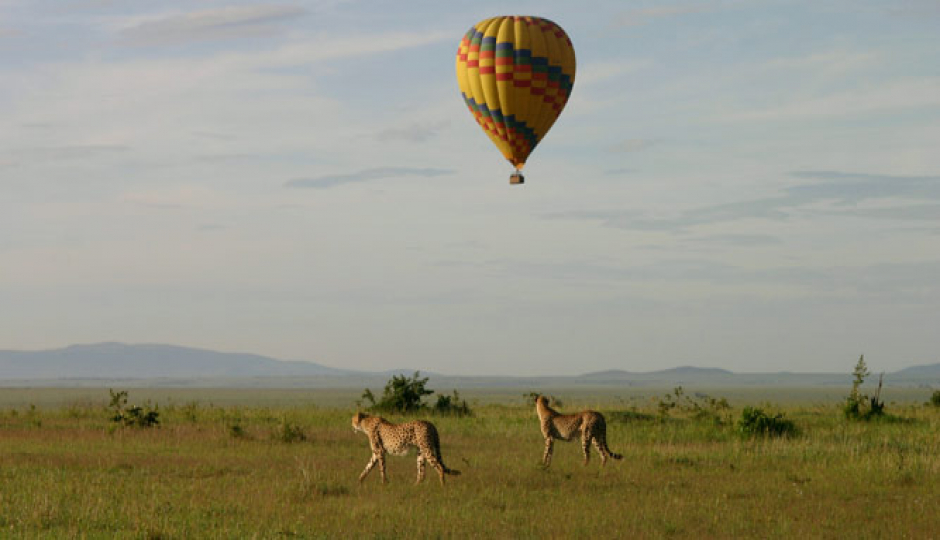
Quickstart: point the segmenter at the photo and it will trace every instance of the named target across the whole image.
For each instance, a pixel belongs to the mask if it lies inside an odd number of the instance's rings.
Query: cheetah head
[[[357,412],[352,418],[352,428],[354,432],[359,431],[365,431],[361,424],[363,419],[367,418],[369,416],[361,412]]]

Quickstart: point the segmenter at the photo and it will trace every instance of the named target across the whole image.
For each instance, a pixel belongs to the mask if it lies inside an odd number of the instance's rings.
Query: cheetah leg
[[[378,459],[378,463],[382,479],[383,485],[388,483],[386,472],[385,451],[379,453]]]
[[[420,484],[423,480],[425,475],[425,464],[426,460],[425,460],[424,456],[419,453],[417,460],[417,475],[416,484]]]
[[[582,435],[582,441],[581,439],[582,446],[582,450],[584,457],[584,466],[588,465],[590,457],[590,446],[591,436],[585,432]]]
[[[359,478],[359,482],[361,483],[374,467],[378,463],[379,459],[377,454],[373,454],[370,460],[361,474]]]
[[[594,446],[596,450],[600,456],[602,466],[606,466],[606,463],[608,459],[608,452],[606,451],[605,444],[600,441],[596,436],[592,440]]]
[[[552,456],[553,452],[553,437],[545,437],[545,449],[543,455],[543,465],[546,467],[550,466]]]
[[[422,459],[425,459],[438,473],[441,485],[443,486],[445,481],[444,477],[445,475],[445,470],[438,457],[439,451],[435,452],[432,448],[423,448],[418,451],[422,455]]]

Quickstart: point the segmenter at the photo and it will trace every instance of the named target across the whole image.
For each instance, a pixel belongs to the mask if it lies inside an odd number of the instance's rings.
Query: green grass
[[[521,392],[466,394],[478,402],[473,418],[431,418],[441,433],[444,462],[464,473],[440,488],[434,475],[415,487],[415,457],[388,457],[390,484],[382,486],[376,469],[360,487],[356,480],[370,455],[366,438],[349,427],[356,392],[329,394],[327,402],[349,399],[346,405],[326,405],[307,394],[245,393],[241,404],[226,390],[222,400],[209,393],[184,395],[130,390],[131,403],[148,399],[159,402],[161,427],[153,429],[113,428],[106,418],[107,390],[55,404],[40,399],[48,389],[0,409],[0,537],[177,538],[371,537],[629,537],[662,538],[795,537],[926,538],[940,535],[940,409],[912,404],[887,406],[902,422],[846,422],[836,403],[808,401],[771,405],[750,401],[795,421],[801,435],[793,438],[741,438],[732,427],[745,400],[735,401],[722,424],[676,416],[661,420],[649,396],[590,395],[583,389],[550,392],[565,400],[562,412],[588,405],[608,415],[608,445],[625,456],[601,469],[595,453],[588,468],[581,465],[579,444],[557,443],[551,469],[539,466],[543,446],[533,408],[522,403]],[[301,429],[304,438],[283,437],[285,424]]]

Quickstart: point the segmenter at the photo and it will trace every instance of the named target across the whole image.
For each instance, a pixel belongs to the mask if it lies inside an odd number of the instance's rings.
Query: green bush
[[[157,405],[151,406],[148,401],[146,408],[139,406],[127,407],[128,395],[128,391],[122,391],[116,392],[109,388],[111,401],[109,407],[111,411],[110,421],[123,426],[147,428],[159,425],[159,412]]]
[[[404,413],[416,411],[424,407],[422,400],[424,396],[433,394],[434,392],[425,388],[428,378],[420,378],[420,372],[415,372],[414,376],[410,378],[403,375],[396,375],[388,381],[384,388],[382,398],[377,401],[370,389],[366,389],[362,395],[362,399],[371,403],[369,407],[373,411]]]
[[[737,424],[737,429],[740,434],[747,437],[760,436],[769,436],[773,437],[786,436],[794,436],[798,433],[795,424],[790,420],[785,418],[783,413],[771,416],[759,408],[753,407],[745,407]]]
[[[467,416],[473,413],[465,400],[460,400],[458,392],[454,390],[452,396],[438,394],[437,400],[433,407],[428,407],[423,401],[424,396],[434,395],[435,391],[425,388],[429,378],[421,378],[418,371],[410,378],[403,375],[396,375],[386,383],[381,399],[377,400],[370,389],[365,389],[358,404],[374,412],[404,414],[422,411],[428,411],[440,414],[460,416]]]
[[[302,428],[285,417],[281,419],[280,423],[274,431],[271,438],[280,442],[287,443],[303,442],[308,438]]]
[[[697,393],[692,397],[686,394],[682,386],[676,386],[671,394],[667,393],[655,403],[661,420],[665,420],[671,416],[673,411],[678,411],[682,416],[701,421],[709,421],[722,426],[726,419],[722,416],[730,410],[730,406],[726,398],[714,398],[705,394]],[[730,415],[726,420],[730,422]]]
[[[940,390],[937,390],[932,393],[930,400],[930,404],[935,407],[940,407]]]
[[[853,371],[853,383],[852,388],[842,407],[842,412],[847,419],[854,420],[869,420],[883,416],[885,412],[884,402],[879,399],[883,381],[883,373],[879,380],[878,388],[875,395],[870,397],[862,393],[860,389],[866,378],[871,374],[864,360],[864,355],[861,355]]]
[[[434,412],[441,415],[462,416],[467,416],[471,415],[471,410],[466,400],[461,400],[456,389],[455,389],[452,396],[441,394],[437,394],[437,401],[433,407]]]
[[[241,424],[236,422],[228,425],[228,432],[231,437],[237,439],[245,439],[249,438],[247,433]]]
[[[536,399],[541,396],[547,397],[550,407],[557,407],[559,408],[564,406],[563,402],[558,398],[552,395],[542,394],[544,393],[531,391],[521,394],[526,404],[534,404]]]
[[[634,410],[607,411],[605,414],[609,422],[616,423],[652,422],[658,420],[658,418],[652,414],[644,413]]]

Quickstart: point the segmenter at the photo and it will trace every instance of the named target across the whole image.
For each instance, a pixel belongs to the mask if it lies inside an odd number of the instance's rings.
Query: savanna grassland
[[[0,390],[0,537],[177,538],[360,537],[364,538],[461,537],[527,538],[531,537],[844,538],[940,538],[940,408],[923,405],[930,392],[909,390],[906,401],[888,404],[889,420],[846,421],[833,399],[767,397],[758,394],[731,399],[731,409],[704,405],[704,412],[685,407],[662,407],[664,400],[614,391],[593,392],[583,389],[550,391],[563,400],[562,412],[591,406],[608,416],[608,445],[625,456],[601,469],[595,453],[589,466],[582,466],[578,443],[556,443],[552,467],[539,466],[543,445],[533,407],[516,391],[467,394],[475,404],[473,417],[428,417],[439,427],[445,464],[464,473],[441,487],[432,473],[421,486],[415,486],[415,457],[388,457],[390,484],[383,486],[376,469],[360,487],[356,480],[370,456],[366,438],[349,427],[357,392],[203,391],[130,391],[131,403],[154,398],[159,404],[159,428],[122,427],[109,420],[107,389],[74,394],[61,390]],[[800,433],[789,437],[741,437],[735,425],[744,404],[758,404],[767,399],[780,404],[760,406],[793,421]]]

